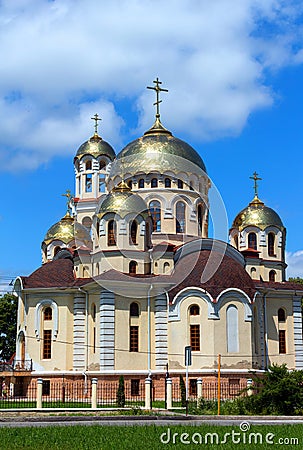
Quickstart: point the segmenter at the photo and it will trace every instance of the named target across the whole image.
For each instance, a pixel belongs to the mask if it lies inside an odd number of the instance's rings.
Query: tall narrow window
[[[88,192],[92,192],[92,174],[86,174],[85,183],[85,191]]]
[[[171,188],[171,179],[169,178],[165,178],[165,188]]]
[[[184,203],[180,201],[181,202],[177,202],[176,207],[176,233],[184,233],[186,232],[185,221],[185,205]]]
[[[281,322],[285,322],[286,320],[286,314],[284,309],[283,308],[279,308],[278,311],[278,321]]]
[[[257,238],[256,233],[252,232],[248,234],[248,248],[252,249],[257,250]]]
[[[129,266],[129,274],[136,274],[137,272],[137,262],[135,261],[130,261]]]
[[[276,280],[276,272],[273,270],[272,269],[269,273],[269,281],[271,282],[275,282]]]
[[[51,359],[51,345],[52,331],[50,330],[44,330],[43,337],[43,359]]]
[[[138,303],[134,302],[133,301],[130,305],[130,316],[133,317],[139,317],[139,307]]]
[[[151,188],[155,188],[158,187],[158,182],[157,178],[153,178],[151,181]]]
[[[110,220],[108,223],[108,246],[112,246],[116,245],[116,231],[115,222],[114,220]]]
[[[199,204],[198,207],[198,224],[200,233],[202,233],[203,221],[203,209],[201,204]]]
[[[138,379],[131,379],[131,396],[137,396],[139,395],[140,387],[140,380]]]
[[[167,262],[165,262],[163,266],[163,270],[164,274],[168,273],[170,269],[170,264]]]
[[[226,312],[227,328],[227,352],[232,353],[238,352],[239,350],[238,326],[238,310],[236,306],[232,305],[231,305],[227,308]]]
[[[91,307],[92,325],[92,350],[94,354],[96,351],[96,322],[95,324],[96,318],[96,305],[93,303]]]
[[[139,327],[137,326],[130,326],[130,350],[128,351],[133,352],[138,352],[139,350]]]
[[[178,178],[177,185],[179,189],[183,189],[183,182],[180,178],[179,180]]]
[[[89,161],[86,161],[85,165],[85,169],[88,170],[92,170],[92,164],[91,160],[87,160]]]
[[[190,190],[194,191],[192,190],[194,190],[193,187],[193,183],[191,180],[189,186]]]
[[[44,311],[44,320],[52,320],[52,308],[50,307],[46,307]]]
[[[137,243],[137,235],[138,225],[136,220],[133,220],[130,224],[130,244],[132,245],[136,245]]]
[[[160,232],[161,230],[161,206],[159,201],[151,201],[149,205],[149,208],[151,215],[153,223],[153,231],[156,232]]]
[[[132,180],[129,180],[127,184],[128,184],[129,188],[132,189]]]
[[[238,235],[235,235],[234,238],[234,243],[237,250],[239,247]]]
[[[286,354],[286,331],[284,330],[279,330],[279,353],[282,354]]]
[[[105,168],[106,166],[106,162],[102,160],[100,160],[99,165],[99,170],[101,170]]]
[[[268,255],[271,256],[275,256],[275,237],[274,233],[269,233],[268,236]]]
[[[190,344],[193,351],[200,351],[200,325],[190,325]]]
[[[145,184],[144,179],[141,178],[139,181],[139,188],[144,188]]]
[[[104,193],[105,191],[105,182],[104,175],[101,175],[100,173],[99,178],[99,191],[100,193]]]

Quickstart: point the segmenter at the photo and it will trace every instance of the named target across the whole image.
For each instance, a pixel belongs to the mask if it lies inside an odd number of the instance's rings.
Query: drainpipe
[[[148,300],[147,306],[148,320],[148,353],[148,378],[152,377],[151,376],[151,323],[150,310],[151,302],[150,295],[152,288],[153,290],[153,285],[151,284],[149,289],[148,292],[148,296],[147,300]]]
[[[83,373],[85,380],[85,391],[87,391],[87,375],[86,373],[88,369],[88,292],[82,288],[79,287],[78,290],[83,293],[85,294],[85,369]]]

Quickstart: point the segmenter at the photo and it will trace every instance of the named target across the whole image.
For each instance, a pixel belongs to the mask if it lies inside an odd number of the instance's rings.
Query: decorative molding
[[[85,317],[86,313],[85,300],[85,293],[77,292],[74,297],[74,303],[73,316],[74,320],[73,325],[73,369],[78,371],[85,370]]]
[[[301,297],[297,296],[293,296],[293,314],[294,332],[294,336],[295,358],[295,368],[303,370],[303,350],[302,327],[302,316],[301,301]]]
[[[180,311],[180,307],[182,302],[187,298],[193,296],[198,297],[207,303],[208,309],[208,319],[220,319],[215,308],[215,305],[212,298],[208,292],[200,288],[196,287],[190,287],[184,289],[175,296],[172,303],[169,307],[169,311],[168,320],[171,321],[181,321]]]
[[[55,341],[57,337],[58,333],[58,308],[57,304],[54,300],[50,299],[45,299],[37,303],[35,310],[35,331],[36,339],[39,341],[41,338],[41,313],[43,308],[48,307],[48,306],[52,308],[52,319],[53,323],[52,336],[52,340]]]
[[[218,317],[220,316],[220,312],[221,304],[225,299],[230,299],[232,301],[238,300],[243,303],[244,307],[245,317],[245,321],[250,322],[252,322],[252,309],[250,300],[246,293],[239,289],[234,288],[230,288],[221,292],[217,299],[217,302],[215,307],[216,313]]]

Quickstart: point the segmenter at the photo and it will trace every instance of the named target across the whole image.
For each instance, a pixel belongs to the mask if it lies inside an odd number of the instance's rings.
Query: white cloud
[[[135,107],[140,116],[137,133],[152,125],[152,94],[145,92],[145,88],[158,74],[170,91],[161,108],[164,123],[176,133],[185,129],[197,139],[210,139],[240,133],[252,111],[272,105],[274,95],[266,82],[265,71],[278,69],[288,64],[301,63],[301,35],[295,21],[301,10],[300,2],[279,0],[232,0],[217,0],[209,1],[185,0],[181,2],[153,0],[114,0],[110,2],[62,0],[58,1],[34,0],[11,1],[0,2],[0,49],[2,60],[0,71],[0,161],[5,168],[36,167],[58,153],[73,153],[80,142],[89,136],[91,107],[104,117],[100,133],[114,145],[120,146],[124,130],[122,116]],[[119,110],[120,102],[131,102],[126,113]]]
[[[288,264],[287,271],[287,277],[299,277],[303,278],[303,250],[298,250],[300,251],[292,252],[286,252],[286,263]]]

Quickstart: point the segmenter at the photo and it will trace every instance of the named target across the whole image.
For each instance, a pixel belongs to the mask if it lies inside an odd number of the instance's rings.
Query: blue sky
[[[267,205],[277,210],[287,228],[287,243],[289,274],[303,276],[303,245],[301,234],[303,219],[302,199],[303,139],[302,123],[303,109],[302,81],[303,77],[303,7],[298,0],[233,0],[231,9],[229,0],[198,1],[194,0],[172,1],[148,0],[76,1],[9,0],[0,2],[0,50],[2,57],[0,72],[0,182],[2,197],[0,212],[1,250],[0,259],[0,281],[21,274],[27,275],[41,264],[40,245],[48,228],[65,214],[65,200],[61,195],[67,188],[74,189],[73,158],[77,149],[93,132],[93,123],[89,118],[97,112],[103,118],[99,133],[118,151],[131,140],[141,135],[153,122],[153,94],[145,88],[158,75],[170,92],[162,96],[161,120],[176,136],[189,142],[202,156],[210,176],[223,198],[230,224],[235,216],[253,197],[252,181],[248,177],[256,170],[263,179],[260,183],[259,196]]]

